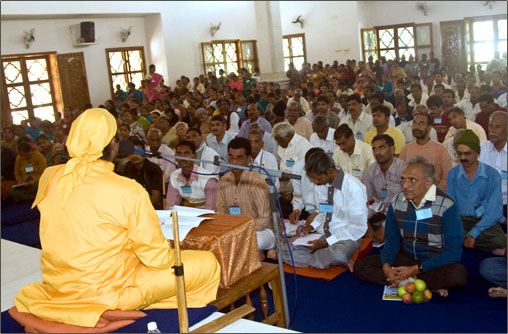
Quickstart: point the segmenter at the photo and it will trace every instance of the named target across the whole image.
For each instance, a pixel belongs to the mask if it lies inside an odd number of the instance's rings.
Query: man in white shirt
[[[225,118],[227,122],[227,126],[226,128],[233,137],[237,136],[240,130],[239,125],[239,121],[240,119],[238,113],[235,111],[231,111],[230,107],[230,103],[228,99],[217,100],[218,109],[221,115]]]
[[[156,152],[168,155],[173,156],[175,155],[173,150],[167,146],[162,144],[162,133],[158,128],[153,128],[148,131],[147,137],[147,141],[148,145],[144,149],[151,152]],[[175,164],[176,162],[174,158],[167,159],[173,162],[172,163],[164,159],[152,156],[148,158],[149,161],[155,163],[160,167],[164,174],[164,178],[165,184],[168,184],[171,173],[176,170]]]
[[[451,107],[447,113],[447,117],[451,125],[447,133],[443,142],[444,143],[449,139],[453,137],[457,129],[470,129],[479,137],[480,143],[487,141],[487,137],[484,130],[482,126],[466,118],[464,112],[461,108],[457,107]]]
[[[196,148],[196,153],[197,159],[210,161],[214,161],[214,157],[220,155],[216,151],[206,145],[205,141],[202,138],[201,131],[197,128],[191,128],[187,130],[186,139],[194,144]],[[200,162],[195,164],[207,170],[211,173],[219,173],[220,168],[216,165],[209,163],[204,163]]]
[[[314,231],[323,234],[320,238],[309,242],[309,246],[294,246],[290,243],[295,266],[300,267],[311,267],[323,269],[336,265],[347,266],[352,257],[361,245],[361,239],[367,230],[367,223],[366,190],[364,185],[357,179],[337,168],[330,157],[325,152],[314,152],[305,163],[305,169],[309,178],[315,185],[327,185],[327,201],[319,204],[319,208],[311,222],[303,224],[301,235],[305,236]],[[288,247],[282,247],[282,258],[285,263],[291,264]]]
[[[400,130],[404,135],[405,136],[406,144],[411,143],[416,141],[416,138],[414,137],[412,132],[413,120],[410,121],[405,123],[403,123],[399,124],[396,128]],[[418,113],[428,113],[429,111],[426,105],[417,105],[414,109],[412,113],[413,116]],[[437,142],[438,141],[437,136],[437,134],[434,128],[432,127],[429,134],[430,138],[431,139]]]
[[[210,121],[210,125],[211,133],[207,137],[206,141],[208,146],[210,147],[219,154],[221,161],[228,162],[228,156],[227,147],[229,143],[234,137],[226,130],[226,119],[221,115],[217,115],[212,117]]]
[[[488,126],[489,140],[481,143],[481,152],[479,157],[479,161],[495,168],[501,175],[502,189],[504,213],[506,219],[507,195],[507,116],[506,112],[500,111],[495,111],[490,117]]]
[[[262,167],[266,169],[278,170],[278,164],[276,159],[274,155],[268,151],[264,150],[264,144],[263,137],[265,132],[261,126],[256,123],[252,123],[249,128],[246,136],[251,145],[251,155],[253,159],[253,165]],[[274,180],[276,188],[278,188],[279,184],[278,178],[275,178]],[[260,169],[254,169],[255,172],[260,172]]]
[[[329,127],[328,119],[325,117],[320,115],[315,118],[313,124],[313,133],[310,138],[310,142],[313,147],[318,147],[322,149],[326,153],[330,156],[333,156],[334,151],[335,153],[336,145],[333,137],[334,135],[335,129]]]
[[[373,128],[372,116],[363,111],[362,110],[362,105],[361,98],[359,94],[351,94],[347,99],[348,115],[340,121],[339,125],[347,124],[354,134],[357,139],[363,140],[363,139],[368,131]]]
[[[466,118],[472,121],[476,120],[475,119],[477,114],[481,112],[480,106],[479,99],[481,95],[481,91],[480,88],[475,86],[471,88],[469,100],[464,99],[454,105],[464,110]]]
[[[288,105],[292,102],[296,102],[300,104],[301,105],[304,112],[307,113],[310,109],[310,105],[308,101],[302,96],[302,91],[300,88],[296,88],[294,92],[294,96],[288,99],[287,104]]]
[[[296,162],[303,160],[307,151],[313,146],[304,138],[296,133],[293,127],[288,123],[277,123],[272,130],[272,135],[278,144],[278,153],[281,159],[279,171],[292,173],[292,168]],[[282,178],[281,181],[285,181]]]
[[[411,90],[411,94],[407,95],[410,100],[408,104],[408,106],[416,107],[418,105],[425,105],[426,101],[429,97],[427,93],[423,93],[421,84],[416,83],[412,84],[410,90]]]
[[[210,173],[208,171],[195,165],[194,161],[177,159],[178,164],[182,167],[172,173],[169,184],[166,199],[166,207],[169,208],[178,205],[201,208],[212,210],[216,210],[216,201],[218,189],[218,177],[211,175],[202,175]],[[189,141],[181,141],[176,146],[176,150],[177,156],[187,158],[197,158],[195,150],[195,145]]]
[[[343,169],[347,173],[351,174],[360,180],[366,168],[371,164],[375,162],[375,159],[373,155],[372,148],[369,144],[355,138],[352,131],[347,124],[342,124],[335,130],[334,137],[337,147],[333,155],[333,160],[335,164]]]

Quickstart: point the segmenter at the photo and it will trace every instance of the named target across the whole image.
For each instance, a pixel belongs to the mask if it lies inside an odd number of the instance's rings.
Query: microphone
[[[155,152],[146,151],[137,147],[135,147],[133,143],[131,141],[127,140],[120,140],[119,143],[118,150],[118,154],[121,156],[128,156],[132,154],[136,154],[144,156],[158,156],[157,152],[153,153]]]

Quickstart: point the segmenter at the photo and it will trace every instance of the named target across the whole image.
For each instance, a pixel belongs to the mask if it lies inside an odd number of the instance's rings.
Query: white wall
[[[314,63],[320,60],[325,64],[328,63],[332,64],[335,59],[344,64],[347,59],[359,59],[360,55],[360,44],[358,38],[358,33],[359,29],[358,24],[358,8],[357,1],[280,1],[282,31],[283,35],[301,33],[305,33],[307,57],[307,62]],[[299,24],[295,24],[291,22],[299,15],[303,15],[304,21],[304,28],[302,29]]]
[[[417,1],[358,1],[359,5],[359,11],[363,12],[362,28],[371,28],[375,26],[408,23],[412,22],[417,23],[427,23],[432,22],[434,51],[436,57],[441,59],[441,44],[440,21],[462,20],[467,17],[507,14],[507,1],[491,1],[492,5],[492,9],[484,5],[487,1],[423,1],[428,6],[427,16],[416,7]]]
[[[106,60],[105,49],[110,48],[136,46],[142,46],[147,50],[144,18],[94,18],[96,40],[101,40],[98,44],[82,47],[73,47],[70,32],[69,26],[91,19],[55,19],[33,20],[1,20],[1,55],[55,51],[59,54],[78,52],[83,52],[84,56],[91,102],[95,107],[111,97]],[[24,31],[35,27],[35,41],[29,49],[25,49],[24,38]],[[133,26],[131,34],[125,44],[120,40],[120,28],[127,28]]]

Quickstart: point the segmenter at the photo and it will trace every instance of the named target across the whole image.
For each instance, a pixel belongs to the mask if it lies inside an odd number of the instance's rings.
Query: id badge
[[[329,213],[333,213],[333,205],[328,203],[320,203],[319,206],[319,210],[320,212]]]
[[[507,171],[501,171],[501,176],[502,180],[505,180],[506,182],[507,178]]]
[[[192,188],[189,186],[182,186],[180,187],[183,193],[186,194],[191,194],[192,192]]]
[[[485,211],[484,207],[481,205],[475,209],[476,217],[482,217]]]
[[[357,138],[355,139],[363,140],[363,134],[361,132],[357,132],[355,137]]]
[[[401,124],[403,124],[407,123],[407,120],[403,119],[401,120]]]
[[[34,167],[32,166],[28,166],[28,168],[27,166],[25,170],[27,173],[32,172],[34,171]]]
[[[361,177],[362,173],[360,169],[353,169],[352,172],[353,176],[357,177]]]
[[[385,189],[381,189],[381,198],[384,199],[387,197],[387,189],[383,188]]]
[[[432,212],[431,208],[422,208],[424,209],[416,210],[416,216],[417,220],[422,220],[427,219],[432,217]]]
[[[295,161],[291,160],[286,160],[286,167],[293,167],[295,163]]]
[[[440,117],[436,118],[434,120],[435,125],[436,124],[442,124],[442,118]]]
[[[230,206],[229,209],[229,213],[232,215],[240,215],[241,213],[240,207],[236,206]]]
[[[327,152],[328,156],[332,158],[333,156],[333,152],[328,152],[328,154]],[[506,173],[506,172],[505,171],[505,173]]]

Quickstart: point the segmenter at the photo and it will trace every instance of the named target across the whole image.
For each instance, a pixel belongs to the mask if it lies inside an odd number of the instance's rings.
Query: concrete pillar
[[[278,82],[283,89],[289,82],[284,70],[284,61],[282,37],[282,31],[280,13],[280,6],[279,1],[253,1],[254,5],[256,19],[257,41],[257,49],[260,71],[260,77],[262,81]]]

